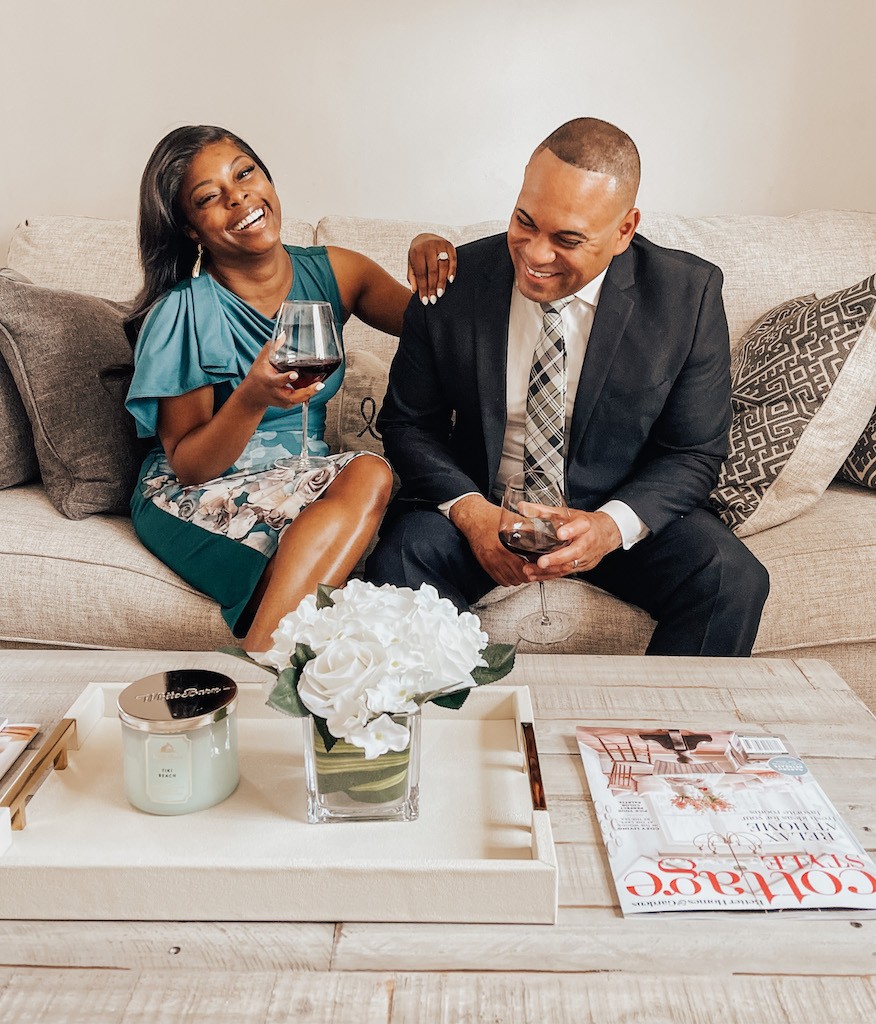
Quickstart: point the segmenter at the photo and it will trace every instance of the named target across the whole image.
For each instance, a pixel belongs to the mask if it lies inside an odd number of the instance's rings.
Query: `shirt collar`
[[[574,297],[578,298],[595,308],[598,304],[601,292],[608,268],[607,268],[585,285],[578,291],[574,293]]]

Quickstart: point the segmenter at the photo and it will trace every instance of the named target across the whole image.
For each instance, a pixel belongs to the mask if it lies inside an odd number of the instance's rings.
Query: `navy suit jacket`
[[[603,285],[576,394],[566,461],[567,501],[576,508],[592,511],[612,497],[626,502],[655,534],[676,518],[705,503],[727,452],[727,437],[731,419],[728,332],[721,294],[722,276],[718,268],[690,254],[661,247],[636,234],[628,250],[612,260]],[[388,457],[403,484],[389,514],[435,505],[471,491],[491,494],[499,466],[506,418],[505,383],[509,314],[514,275],[505,233],[459,247],[457,277],[436,305],[423,306],[416,296],[409,305],[378,423]]]

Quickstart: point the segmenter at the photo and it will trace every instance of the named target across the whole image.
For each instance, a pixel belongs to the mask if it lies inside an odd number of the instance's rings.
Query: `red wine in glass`
[[[556,530],[570,519],[570,515],[562,491],[556,482],[540,471],[532,470],[512,476],[507,482],[503,498],[497,536],[505,548],[533,564],[542,556],[566,546],[570,542],[559,540]],[[518,634],[521,639],[536,644],[550,644],[566,639],[574,633],[579,625],[574,617],[563,611],[548,610],[544,584],[540,581],[538,586],[541,611],[525,616],[518,624]]]
[[[301,390],[324,380],[340,367],[343,354],[330,303],[323,301],[304,301],[290,300],[282,303],[273,328],[270,361],[279,373],[297,373],[295,381],[286,381],[295,390]],[[277,466],[289,466],[299,471],[307,471],[324,468],[328,464],[326,458],[309,455],[307,450],[308,434],[308,402],[304,400],[301,404],[301,421],[302,447],[300,456],[290,460],[277,460]]]
[[[272,358],[271,365],[279,372],[284,373],[295,372],[299,375],[296,380],[290,382],[295,390],[307,388],[318,382],[326,380],[341,365],[341,357],[332,358],[315,359]]]
[[[540,557],[565,546],[568,542],[560,540],[557,536],[555,523],[549,520],[539,519],[530,519],[514,523],[499,530],[499,539],[505,548],[533,564]]]

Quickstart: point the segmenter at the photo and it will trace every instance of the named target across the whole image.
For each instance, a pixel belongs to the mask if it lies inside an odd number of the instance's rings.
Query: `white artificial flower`
[[[487,665],[480,652],[487,644],[486,635],[472,625],[440,618],[433,622],[431,632],[426,649],[428,665],[431,671],[432,688],[437,689],[445,685],[452,685],[465,680],[471,685],[471,673],[474,668]]]
[[[345,719],[349,717],[348,705],[353,700],[364,700],[365,688],[378,686],[385,672],[386,658],[383,649],[377,644],[346,638],[333,642],[323,651],[307,662],[298,683],[298,692],[303,704],[311,713],[327,719],[341,710]]]
[[[371,760],[391,750],[400,751],[406,749],[410,741],[410,731],[406,726],[395,723],[388,715],[384,714],[365,725],[353,728],[346,738],[348,742],[364,750],[366,760]]]
[[[414,698],[421,692],[419,678],[413,683],[405,677],[386,675],[378,687],[370,688],[365,691],[365,695],[368,711],[374,714],[388,713],[393,714],[415,712],[419,706]]]
[[[301,638],[307,628],[317,623],[319,614],[317,610],[315,596],[309,595],[302,600],[294,611],[289,613],[282,618],[272,635],[273,647],[268,651],[261,653],[255,653],[251,656],[260,664],[271,667],[281,672],[290,665],[292,656],[298,643],[307,643],[312,647],[308,641]]]
[[[476,615],[460,613],[450,601],[440,597],[434,587],[424,584],[417,590],[385,584],[379,587],[354,579],[332,593],[332,605],[317,609],[315,596],[307,597],[277,625],[271,650],[252,657],[279,673],[289,666],[298,644],[305,644],[315,655],[304,667],[296,685],[302,702],[309,712],[326,720],[330,734],[366,749],[368,759],[392,749],[405,749],[409,731],[393,723],[388,715],[415,712],[424,699],[474,686],[471,674],[476,667],[487,665],[480,653],[489,642]]]

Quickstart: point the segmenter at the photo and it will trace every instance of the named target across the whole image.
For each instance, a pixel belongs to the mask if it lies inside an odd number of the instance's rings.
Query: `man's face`
[[[639,221],[639,210],[628,207],[629,197],[618,191],[617,179],[603,174],[577,168],[561,160],[547,148],[535,153],[526,168],[523,185],[508,230],[508,244],[515,271],[515,281],[521,293],[533,301],[550,302],[575,293],[601,273],[614,257],[628,248]]]

